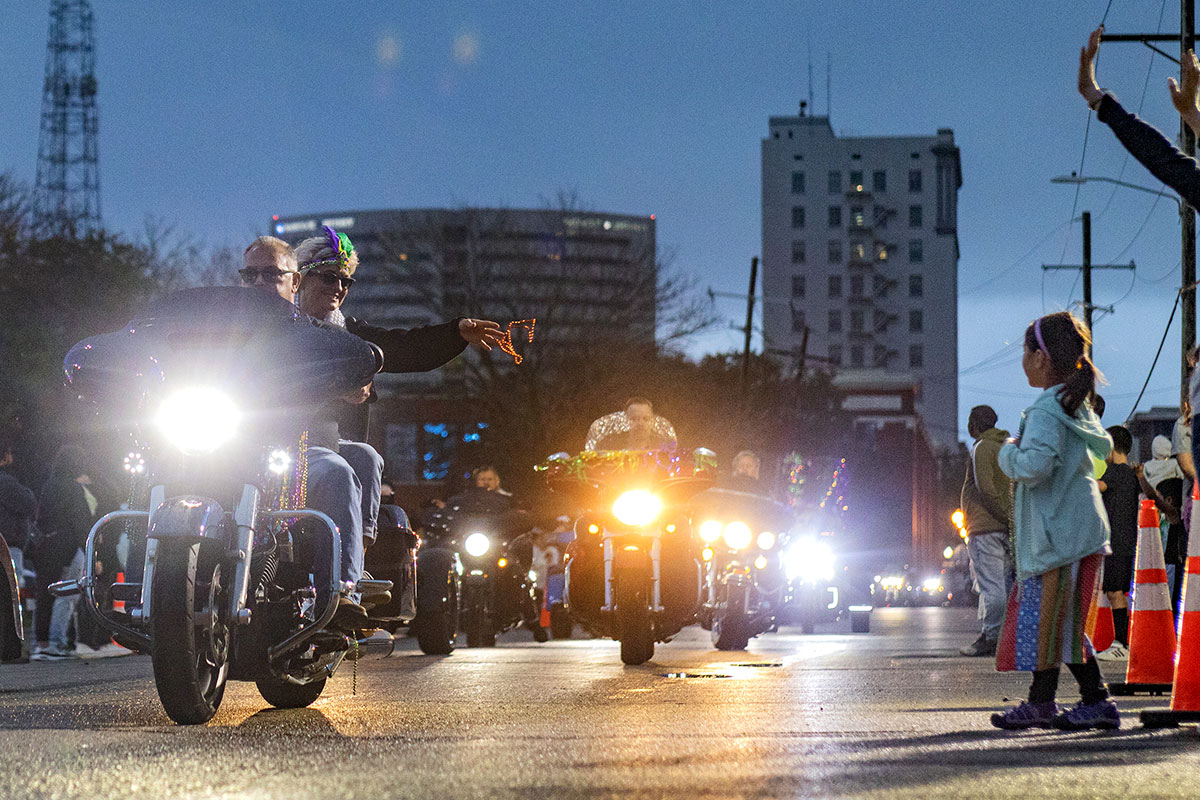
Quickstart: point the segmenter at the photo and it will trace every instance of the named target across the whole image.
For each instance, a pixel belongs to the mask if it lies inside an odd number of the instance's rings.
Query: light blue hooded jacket
[[[1104,459],[1112,449],[1111,438],[1087,402],[1082,404],[1073,417],[1064,411],[1057,397],[1062,384],[1047,388],[1023,414],[1018,443],[1005,443],[998,453],[999,467],[1014,481],[1013,538],[1017,576],[1022,580],[1079,560],[1089,555],[1107,550],[1109,525],[1093,469],[1093,457]]]

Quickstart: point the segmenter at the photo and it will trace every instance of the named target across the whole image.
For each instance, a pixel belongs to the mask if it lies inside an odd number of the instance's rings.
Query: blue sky
[[[1093,284],[1097,304],[1116,303],[1116,313],[1097,322],[1096,360],[1110,379],[1108,425],[1124,420],[1147,373],[1178,287],[1179,239],[1175,203],[1100,183],[1066,188],[1048,179],[1075,170],[1157,187],[1144,169],[1127,159],[1107,128],[1093,121],[1083,155],[1088,112],[1073,88],[1079,47],[1107,10],[1108,2],[1047,3],[877,2],[582,2],[354,2],[335,15],[317,1],[182,4],[131,0],[95,0],[102,196],[105,223],[135,236],[150,214],[212,244],[236,244],[263,230],[271,215],[354,208],[504,204],[537,208],[566,190],[594,209],[657,216],[660,250],[674,254],[674,266],[719,291],[744,292],[750,258],[760,251],[760,145],[770,115],[793,114],[807,91],[812,54],[817,114],[830,112],[835,132],[856,135],[927,134],[950,126],[962,151],[964,183],[960,195],[960,430],[971,404],[990,401],[1010,428],[1033,396],[1020,373],[1017,341],[1030,318],[1079,300],[1081,290],[1071,273],[1042,274],[1042,263],[1080,262],[1080,232],[1071,212],[1092,211],[1094,263],[1137,261],[1137,273],[1098,273]],[[49,3],[10,3],[0,33],[0,169],[33,181]],[[1099,81],[1173,137],[1178,125],[1165,86],[1175,66],[1139,44],[1104,44]],[[1177,3],[1112,2],[1107,21],[1110,32],[1177,31]],[[1177,319],[1141,407],[1177,402],[1179,339]],[[740,348],[740,332],[719,331],[691,345],[694,352]],[[737,325],[745,305],[730,299],[719,307]],[[826,55],[831,59],[832,109],[826,109]]]

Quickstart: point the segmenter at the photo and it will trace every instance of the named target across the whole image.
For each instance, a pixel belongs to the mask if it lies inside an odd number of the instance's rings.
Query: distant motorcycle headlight
[[[633,527],[639,527],[647,525],[654,521],[663,510],[663,502],[649,490],[630,490],[619,496],[613,506],[613,513],[621,523]]]
[[[727,546],[736,551],[746,548],[750,543],[752,539],[752,533],[750,529],[744,522],[738,521],[734,521],[726,525],[723,532],[723,537]]]
[[[490,547],[490,541],[487,535],[478,531],[467,536],[464,542],[464,548],[468,554],[473,557],[480,557],[487,553]]]
[[[785,566],[789,580],[800,580],[807,583],[831,582],[835,571],[833,553],[828,544],[812,539],[802,539],[788,549],[785,559]]]
[[[935,577],[931,577],[924,580],[922,584],[923,587],[926,592],[934,592],[938,591],[942,588],[942,584],[939,578]]]
[[[701,524],[699,531],[702,540],[707,543],[711,543],[717,540],[721,535],[723,527],[719,521],[715,520],[707,520]]]
[[[193,387],[178,391],[166,398],[160,407],[154,423],[168,440],[186,454],[193,455],[212,453],[235,437],[241,418],[241,413],[231,398],[220,390],[204,387]]]
[[[757,538],[757,545],[760,550],[770,550],[775,546],[777,539],[776,535],[772,532],[768,531],[763,531]]]

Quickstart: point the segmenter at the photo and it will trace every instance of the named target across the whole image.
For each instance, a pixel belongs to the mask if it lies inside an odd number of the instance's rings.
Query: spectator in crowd
[[[13,458],[11,437],[5,432],[0,432],[0,532],[11,553],[18,587],[23,586],[24,560],[24,551],[28,543],[37,505],[34,493],[22,484],[12,473]]]
[[[1114,643],[1107,649],[1096,654],[1097,659],[1108,661],[1128,658],[1128,593],[1131,589],[1138,533],[1139,480],[1127,459],[1133,445],[1131,433],[1121,425],[1107,428],[1113,442],[1113,449],[1108,458],[1108,467],[1099,481],[1099,485],[1110,527],[1110,544],[1112,551],[1104,560],[1102,589],[1106,594],[1112,609],[1115,632]]]

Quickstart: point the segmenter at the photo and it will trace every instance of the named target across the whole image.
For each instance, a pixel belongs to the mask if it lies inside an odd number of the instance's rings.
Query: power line
[[[1144,383],[1135,401],[1129,414],[1126,418],[1126,423],[1131,419],[1136,410],[1145,392],[1160,356],[1169,332],[1184,289],[1182,287],[1176,295],[1172,310],[1159,345]]]

